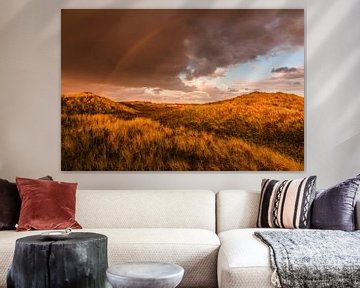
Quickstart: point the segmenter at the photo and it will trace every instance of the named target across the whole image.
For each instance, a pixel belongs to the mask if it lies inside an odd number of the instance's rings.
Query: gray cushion
[[[348,231],[353,231],[355,228],[355,203],[360,184],[360,174],[354,178],[348,179],[334,186],[324,190],[317,191],[312,208],[311,227],[317,229],[341,230]]]

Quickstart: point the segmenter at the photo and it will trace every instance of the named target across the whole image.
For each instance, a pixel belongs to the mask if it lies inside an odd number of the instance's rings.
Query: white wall
[[[64,181],[77,181],[81,189],[162,188],[205,188],[215,190],[230,188],[241,188],[258,189],[262,177],[288,178],[314,174],[318,176],[318,187],[325,187],[347,177],[352,177],[360,172],[360,0],[241,0],[227,1],[221,0],[173,1],[169,0],[139,1],[74,0],[70,1],[56,0],[0,1],[0,178],[14,180],[15,176],[37,177],[47,174]],[[306,90],[305,94],[306,110],[306,144],[305,173],[231,172],[60,172],[60,8],[201,8],[305,8],[306,22]]]

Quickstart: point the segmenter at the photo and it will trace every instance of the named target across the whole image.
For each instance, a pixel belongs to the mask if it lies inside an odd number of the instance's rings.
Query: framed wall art
[[[62,9],[61,16],[61,166],[63,171],[300,171],[304,169],[304,9]]]

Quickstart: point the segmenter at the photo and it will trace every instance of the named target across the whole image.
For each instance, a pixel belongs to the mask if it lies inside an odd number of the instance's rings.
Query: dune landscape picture
[[[66,171],[304,171],[304,9],[96,9],[62,9],[61,17],[61,170]]]

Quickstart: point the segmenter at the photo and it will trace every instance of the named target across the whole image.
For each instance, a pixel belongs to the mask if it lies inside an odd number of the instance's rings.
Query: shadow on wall
[[[326,117],[337,117],[332,130],[336,131],[331,139],[334,149],[339,146],[358,137],[360,133],[360,125],[355,123],[360,123],[360,97],[356,97],[351,93],[343,91],[347,88],[353,91],[359,90],[357,78],[360,72],[360,56],[359,52],[360,44],[360,29],[353,23],[360,13],[360,1],[348,1],[347,5],[341,4],[341,1],[334,1],[328,4],[327,8],[324,11],[322,0],[313,4],[318,6],[310,11],[312,11],[307,20],[308,32],[308,42],[311,47],[309,50],[307,61],[309,67],[315,63],[321,63],[321,68],[310,70],[312,71],[325,72],[312,75],[311,89],[312,95],[308,99],[311,103],[311,111],[318,114],[320,110],[328,111]],[[326,31],[320,27],[327,27]],[[322,84],[326,84],[325,88]],[[331,105],[327,104],[331,101]],[[352,151],[355,153],[359,151]]]
[[[348,31],[350,21],[357,18],[360,12],[360,1],[348,1],[353,4],[348,6],[344,9],[339,9],[334,5],[337,1],[333,1],[331,6],[324,11],[323,6],[319,5],[315,12],[311,13],[306,21],[307,27],[308,44],[311,45],[311,49],[308,49],[307,57],[307,62],[310,65],[318,59],[324,59],[324,51],[331,51],[332,61],[322,61],[324,66],[321,69],[331,68],[332,74],[331,78],[326,80],[332,88],[339,87],[344,87],[342,82],[352,75],[353,69],[357,67],[360,59],[360,55],[358,51],[360,43],[360,30]],[[318,106],[322,105],[326,100],[325,98],[330,95],[323,93],[322,85],[314,80],[312,92],[316,96],[314,104]],[[346,57],[340,59],[336,59],[338,50],[344,50],[348,52]],[[319,27],[327,27],[327,32]],[[319,75],[314,75],[321,79],[322,76],[319,72]],[[340,39],[339,35],[346,36]],[[332,45],[336,42],[337,46]],[[338,18],[334,17],[335,14]],[[342,55],[346,53],[340,53]],[[352,50],[347,50],[352,48]]]
[[[9,29],[17,23],[18,19],[28,19],[32,22],[28,24],[30,25],[33,31],[40,32],[44,30],[54,18],[58,15],[60,7],[64,6],[71,1],[69,0],[54,0],[50,1],[43,0],[39,1],[22,1],[25,3],[14,16],[10,19],[8,21],[0,30],[0,37],[3,32]],[[12,4],[6,4],[11,5],[19,6],[19,3],[15,2]],[[33,15],[36,17],[30,17],[27,15]]]
[[[315,155],[320,163],[318,167],[325,167],[329,179],[341,179],[341,177],[349,177],[349,171],[359,171],[359,162],[360,148],[359,144],[360,134],[360,98],[358,94],[359,88],[358,76],[360,72],[360,32],[358,18],[360,14],[360,2],[351,0],[345,3],[341,1],[314,1],[309,11],[306,23],[307,27],[307,40],[306,78],[311,80],[306,82],[308,90],[312,93],[306,97],[307,111],[311,117],[312,121],[307,118],[308,126],[312,124],[312,129],[305,129],[311,136],[312,144],[319,153]]]

